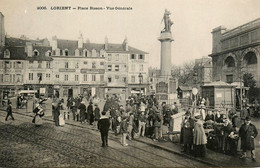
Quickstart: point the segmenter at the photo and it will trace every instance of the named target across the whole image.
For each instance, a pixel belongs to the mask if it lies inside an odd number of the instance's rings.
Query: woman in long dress
[[[57,105],[57,107],[55,107],[54,112],[54,121],[56,126],[59,126],[59,121],[60,111],[62,108],[61,103],[60,101]]]
[[[206,149],[207,139],[204,128],[203,127],[203,120],[202,122],[201,117],[198,113],[194,115],[195,119],[194,118],[195,123],[194,124],[194,136],[193,140],[194,150],[194,155],[197,156],[201,157],[205,157],[206,153]]]

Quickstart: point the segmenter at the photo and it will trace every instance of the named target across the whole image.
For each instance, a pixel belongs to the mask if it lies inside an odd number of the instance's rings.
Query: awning
[[[21,90],[17,93],[20,94],[28,93],[27,94],[37,93],[37,90]]]
[[[132,90],[131,89],[131,94],[136,94],[143,93],[143,91],[142,89],[140,93],[140,91]]]

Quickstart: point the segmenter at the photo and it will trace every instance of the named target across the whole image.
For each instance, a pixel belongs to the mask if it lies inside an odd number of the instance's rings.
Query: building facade
[[[82,35],[76,40],[58,39],[55,35],[52,39],[51,46],[48,39],[41,39],[33,40],[29,39],[23,35],[19,38],[9,37],[5,35],[4,24],[4,16],[0,12],[0,39],[1,43],[0,48],[0,81],[1,99],[6,95],[9,97],[17,94],[19,90],[37,90],[38,95],[64,97],[76,96],[80,94],[89,97],[95,96],[103,99],[107,95],[117,94],[122,99],[126,99],[134,90],[146,94],[149,88],[148,79],[148,57],[146,52],[139,50],[128,45],[127,38],[120,44],[116,44],[108,43],[107,37],[104,44],[90,43],[88,39],[85,43]]]
[[[209,56],[212,57],[213,69],[212,78],[213,76],[213,81],[223,81],[229,83],[238,82],[242,81],[243,75],[246,73],[251,73],[254,77],[257,82],[257,86],[260,87],[260,61],[259,63],[260,55],[260,18],[255,20],[235,28],[231,30],[228,30],[221,26],[216,28],[212,30],[213,44],[212,54]]]
[[[193,81],[193,86],[191,87],[194,87],[198,88],[200,94],[201,90],[201,86],[202,86],[208,83],[212,82],[212,59],[209,57],[203,57],[199,59],[195,59],[195,64],[193,70],[194,68]]]
[[[104,97],[104,84],[105,62],[105,55],[106,53],[104,49],[103,44],[85,43],[83,42],[83,38],[81,35],[78,40],[66,40],[58,39],[54,36],[52,43],[52,53],[53,63],[55,67],[53,70],[54,80],[54,84],[55,94],[62,97],[67,96],[76,96],[79,94],[86,96],[91,96]]]

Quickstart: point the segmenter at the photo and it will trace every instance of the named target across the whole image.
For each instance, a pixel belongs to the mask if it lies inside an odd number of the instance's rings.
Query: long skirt
[[[194,156],[197,157],[205,157],[206,153],[206,146],[204,145],[193,145]]]

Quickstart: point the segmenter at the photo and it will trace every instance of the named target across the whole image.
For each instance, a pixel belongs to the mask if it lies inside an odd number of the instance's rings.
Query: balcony
[[[59,72],[75,72],[77,70],[73,69],[61,68],[60,67]]]

